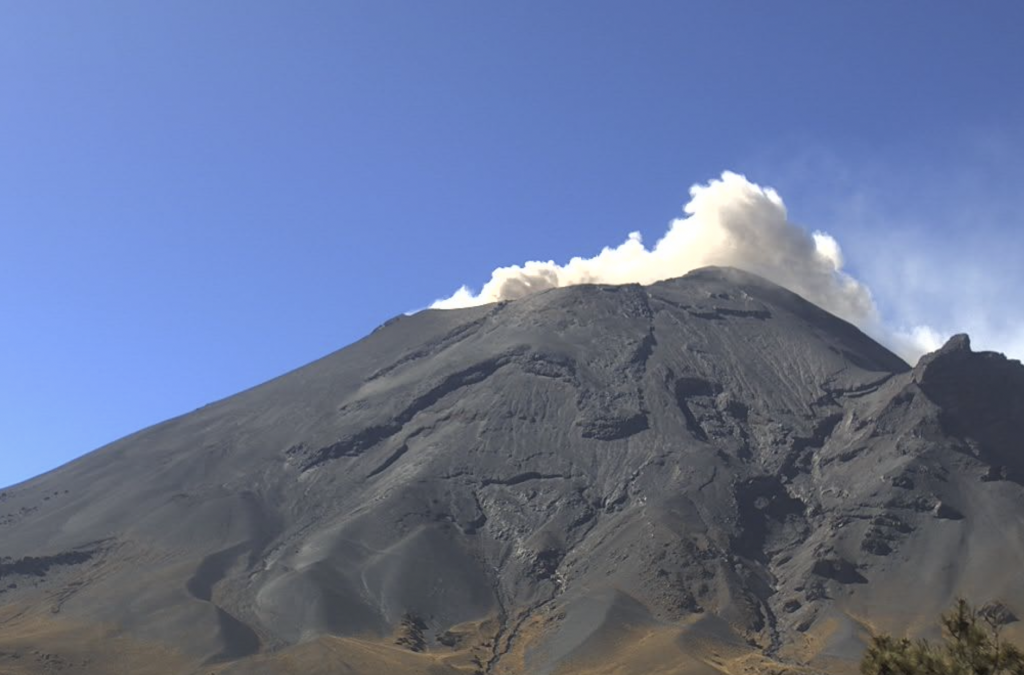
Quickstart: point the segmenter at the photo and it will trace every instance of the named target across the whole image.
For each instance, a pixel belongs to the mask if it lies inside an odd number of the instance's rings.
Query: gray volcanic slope
[[[912,369],[855,328],[761,278],[731,269],[708,268],[652,286],[583,286],[553,290],[512,302],[454,311],[428,311],[392,320],[358,343],[271,382],[133,435],[0,495],[0,673],[608,673],[745,672],[771,667],[851,669],[869,630],[925,631],[958,592],[980,603],[999,598],[1011,613],[1024,611],[1024,454],[1024,366],[994,353],[973,353],[962,335]]]

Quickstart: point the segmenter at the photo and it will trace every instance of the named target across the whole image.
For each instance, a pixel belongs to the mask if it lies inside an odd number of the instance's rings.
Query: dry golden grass
[[[388,640],[380,640],[326,636],[273,653],[259,655],[233,664],[226,664],[209,672],[218,675],[335,675],[343,674],[362,675],[380,674],[411,675],[470,675],[481,672],[491,654],[496,625],[491,619],[455,626],[448,631],[455,640],[452,647],[437,646],[420,654],[394,644],[395,636]]]
[[[394,644],[394,637],[383,640],[325,636],[296,646],[231,663],[206,664],[162,646],[133,639],[108,626],[84,625],[49,612],[9,606],[0,608],[0,675],[251,675],[471,675],[482,671],[493,651],[497,623],[492,619],[464,624],[450,629],[451,647],[436,645],[420,654]],[[567,660],[555,675],[748,675],[812,672],[768,659],[753,648],[736,642],[726,643],[695,634],[688,625],[628,627],[606,642],[586,645],[586,653]],[[555,618],[539,615],[524,623],[496,671],[497,675],[530,675],[530,653],[553,628]],[[821,658],[821,652],[840,622],[824,621],[799,644],[784,649],[784,658],[816,664],[813,672],[852,672],[857,665]]]
[[[14,606],[0,608],[0,675],[43,675],[65,673],[79,675],[161,675],[192,672],[195,664],[184,656],[160,645],[144,643],[128,637],[109,627],[82,624],[48,612],[44,613]]]

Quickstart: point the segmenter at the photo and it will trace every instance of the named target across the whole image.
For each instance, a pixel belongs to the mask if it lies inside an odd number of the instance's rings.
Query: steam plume
[[[691,200],[682,208],[686,216],[671,221],[667,231],[651,249],[645,246],[638,231],[631,233],[621,245],[606,248],[592,258],[573,257],[566,265],[538,261],[498,268],[476,295],[465,285],[449,297],[434,302],[432,308],[451,309],[519,298],[546,289],[589,283],[652,283],[681,275],[707,265],[732,266],[756,273],[797,293],[826,310],[854,324],[883,342],[910,363],[942,344],[942,336],[927,325],[893,329],[883,326],[869,288],[845,272],[841,247],[833,237],[821,231],[809,232],[788,219],[786,207],[775,190],[757,185],[738,174],[726,171],[717,179],[690,187]]]
[[[545,289],[588,283],[650,283],[682,275],[694,269],[709,265],[733,266],[759,274],[790,289],[831,312],[863,327],[875,322],[877,313],[868,288],[844,272],[841,248],[830,235],[820,232],[810,233],[789,221],[783,201],[774,190],[756,185],[737,173],[724,172],[720,178],[690,188],[691,200],[684,208],[685,217],[673,220],[664,236],[649,250],[643,243],[639,233],[634,232],[618,247],[606,248],[593,258],[574,258],[564,265],[536,261],[496,269],[477,295],[464,286],[447,298],[434,302],[433,308],[451,309],[517,298]]]

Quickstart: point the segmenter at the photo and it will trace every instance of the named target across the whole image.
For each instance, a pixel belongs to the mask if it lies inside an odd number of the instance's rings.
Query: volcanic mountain
[[[962,335],[912,368],[859,330],[763,278],[731,269],[709,268],[650,286],[576,286],[482,307],[398,316],[359,342],[278,379],[119,440],[63,467],[0,493],[0,673],[255,674],[657,674],[855,669],[865,637],[876,630],[925,633],[957,594],[996,605],[1007,623],[1024,609],[1024,367],[995,353],[974,353]]]

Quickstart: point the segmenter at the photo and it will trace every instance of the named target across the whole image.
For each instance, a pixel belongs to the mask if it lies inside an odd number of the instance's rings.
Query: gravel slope
[[[1011,612],[1024,612],[1024,454],[1024,366],[993,353],[974,353],[961,335],[913,369],[855,328],[757,276],[730,269],[708,268],[652,286],[584,286],[553,290],[510,303],[397,317],[354,345],[261,386],[127,437],[35,480],[3,490],[0,501],[0,672],[115,672],[141,653],[151,672],[244,673],[336,672],[597,673],[613,664],[624,672],[748,672],[782,664],[845,669],[856,663],[866,630],[926,630],[958,592],[982,603],[999,598]]]

